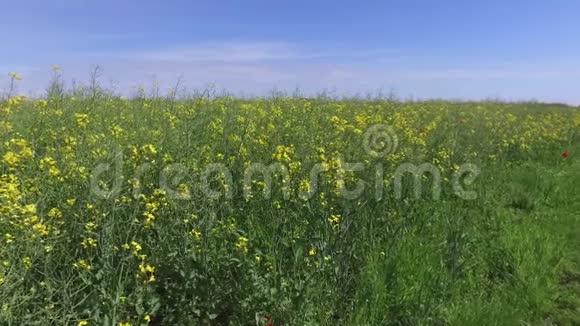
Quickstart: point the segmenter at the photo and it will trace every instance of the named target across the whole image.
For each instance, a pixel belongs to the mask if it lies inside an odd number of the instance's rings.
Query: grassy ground
[[[556,105],[528,104],[370,101],[287,98],[244,100],[227,97],[178,100],[170,98],[139,98],[127,100],[96,92],[77,93],[73,95],[56,94],[44,101],[15,98],[0,103],[0,325],[410,325],[580,325],[580,166],[579,151],[580,110]],[[401,173],[411,163],[429,170],[414,180],[412,173]],[[269,186],[266,166],[273,164],[272,193],[261,192]],[[358,186],[365,188],[357,194],[343,192]]]

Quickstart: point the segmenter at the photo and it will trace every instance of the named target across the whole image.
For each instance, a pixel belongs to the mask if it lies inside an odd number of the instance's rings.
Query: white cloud
[[[403,96],[413,94],[418,97],[481,98],[491,95],[546,99],[566,98],[569,103],[580,103],[576,90],[571,86],[580,83],[580,67],[572,62],[517,63],[487,64],[483,62],[459,65],[447,64],[432,58],[404,56],[399,51],[386,49],[349,49],[336,45],[321,44],[316,47],[283,42],[222,42],[135,51],[67,54],[55,61],[23,66],[7,65],[0,67],[0,73],[15,71],[23,73],[22,89],[31,90],[37,94],[45,88],[51,75],[50,64],[61,64],[65,80],[87,81],[92,65],[99,64],[104,68],[103,84],[108,84],[111,79],[121,92],[127,93],[139,85],[152,85],[154,79],[164,87],[170,88],[180,76],[188,88],[199,88],[214,83],[231,91],[253,94],[262,94],[274,88],[293,90],[297,85],[306,93],[330,88],[352,93],[394,88]]]
[[[580,70],[568,70],[556,69],[548,67],[519,67],[497,67],[485,69],[486,68],[458,69],[436,69],[410,70],[399,72],[398,77],[408,79],[433,80],[477,80],[512,79],[538,79],[564,77],[568,77],[573,76],[580,77]]]
[[[300,46],[296,44],[284,42],[232,42],[228,43],[210,43],[175,47],[137,52],[123,53],[123,57],[139,60],[182,62],[254,62],[277,61],[288,61],[316,59],[359,59],[364,57],[378,59],[384,59],[392,56],[398,52],[388,49],[359,50],[345,49],[339,46],[327,45],[321,45],[317,48]]]
[[[128,56],[140,60],[181,62],[245,62],[271,60],[288,59],[296,56],[294,48],[282,43],[237,43],[227,44],[210,44],[186,47],[147,51],[140,53],[129,53]]]

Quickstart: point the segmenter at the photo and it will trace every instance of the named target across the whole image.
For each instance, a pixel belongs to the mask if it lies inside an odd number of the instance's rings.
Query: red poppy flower
[[[566,158],[569,157],[569,153],[570,152],[566,151],[561,154],[562,158]]]

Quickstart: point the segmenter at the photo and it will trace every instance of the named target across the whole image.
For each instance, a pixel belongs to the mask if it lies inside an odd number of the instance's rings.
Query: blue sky
[[[130,93],[140,86],[151,87],[156,81],[164,88],[170,88],[180,76],[188,88],[203,88],[211,83],[239,94],[262,95],[273,89],[294,90],[297,86],[306,94],[326,89],[333,90],[338,94],[352,94],[394,89],[400,97],[468,99],[499,98],[510,100],[532,99],[580,104],[580,1],[445,1],[423,0],[345,1],[255,1],[201,1],[65,0],[43,1],[3,1],[0,23],[0,75],[0,86],[7,87],[9,72],[15,71],[23,75],[18,90],[40,96],[51,75],[50,65],[59,64],[66,81],[87,82],[92,65],[103,67],[102,84],[114,87],[121,92]]]

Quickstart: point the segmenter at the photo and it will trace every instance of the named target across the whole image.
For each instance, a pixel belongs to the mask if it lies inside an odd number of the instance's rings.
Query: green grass
[[[580,158],[580,110],[568,107],[538,104],[425,102],[403,103],[388,101],[279,98],[245,100],[228,97],[179,100],[160,98],[122,99],[99,93],[55,95],[45,101],[15,100],[0,102],[0,262],[0,325],[73,325],[86,321],[92,325],[145,324],[172,325],[443,325],[580,325]],[[433,177],[422,178],[424,192],[416,199],[411,177],[405,175],[401,199],[393,192],[394,171],[404,163],[429,163],[441,172],[441,195],[437,201],[428,190]],[[252,184],[252,197],[246,200],[243,194],[244,171],[250,163],[270,164],[276,162],[289,168],[289,198],[284,198],[281,175],[275,175],[271,198],[265,198],[259,190],[264,186],[258,173]],[[121,190],[106,199],[92,192],[90,175],[101,162],[115,166],[115,154],[123,152]],[[231,198],[210,199],[204,194],[201,179],[208,165],[221,163],[232,173]],[[378,157],[363,147],[365,133],[375,124],[388,125],[399,146],[387,155]],[[461,183],[478,196],[470,200],[459,198],[453,188],[453,171],[467,162],[482,171],[471,185]],[[344,176],[349,190],[361,179],[366,187],[361,196],[348,200],[337,191],[335,178],[347,162],[362,162],[365,169]],[[312,166],[325,161],[331,168],[322,175],[316,194],[309,200],[300,199],[298,191],[309,180]],[[168,186],[189,199],[180,199],[158,192],[161,174],[169,176]],[[113,167],[98,177],[100,188],[112,187],[116,178]],[[376,200],[375,169],[383,164],[383,197]],[[213,190],[223,190],[225,179],[214,173],[209,179]],[[78,266],[80,259],[91,265],[90,271]],[[174,177],[179,169],[186,170],[181,181]],[[139,185],[131,180],[141,168]],[[50,213],[56,207],[62,216]]]

